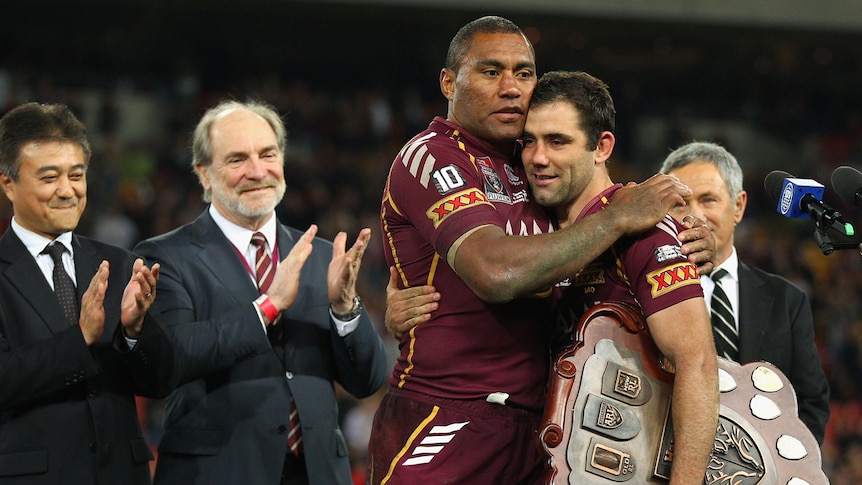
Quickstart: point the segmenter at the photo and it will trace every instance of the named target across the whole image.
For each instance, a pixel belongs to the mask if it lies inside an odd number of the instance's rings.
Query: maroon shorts
[[[537,431],[541,417],[539,413],[486,402],[443,399],[390,387],[375,414],[369,445],[367,483],[374,485],[431,484],[539,484],[543,482],[544,459],[538,444]]]

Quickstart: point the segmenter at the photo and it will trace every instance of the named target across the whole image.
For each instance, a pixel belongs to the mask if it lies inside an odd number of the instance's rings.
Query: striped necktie
[[[274,278],[275,268],[269,255],[266,250],[266,240],[262,233],[255,231],[250,242],[256,247],[255,268],[255,273],[260,295],[265,293],[269,288]],[[302,452],[302,434],[298,414],[294,400],[291,395],[287,445],[294,455],[299,456]],[[283,334],[282,322],[277,322],[270,326],[269,336],[274,345],[280,345]]]
[[[259,294],[263,294],[267,292],[274,278],[275,271],[275,267],[269,254],[266,249],[266,240],[264,236],[261,232],[256,232],[252,235],[251,244],[256,247],[255,262],[255,278],[258,286]],[[273,346],[278,347],[282,346],[283,330],[280,324],[280,316],[267,327],[267,334]]]
[[[53,262],[53,274],[54,292],[63,310],[65,316],[71,325],[77,325],[79,321],[79,304],[75,285],[68,273],[67,273],[63,264],[62,257],[63,253],[68,249],[62,244],[58,242],[47,245],[41,253],[50,255]]]
[[[275,273],[271,258],[266,249],[266,240],[264,236],[261,232],[254,232],[250,243],[256,247],[255,270],[256,281],[259,289],[259,294],[263,294],[267,291],[273,280]]]
[[[719,356],[735,361],[738,357],[738,335],[735,322],[733,310],[728,297],[724,291],[720,281],[728,272],[724,269],[718,269],[711,274],[711,277],[715,283],[711,303],[711,319],[716,349]]]

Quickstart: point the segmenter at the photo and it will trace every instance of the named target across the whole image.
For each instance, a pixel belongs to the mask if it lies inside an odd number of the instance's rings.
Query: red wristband
[[[279,312],[271,301],[269,297],[262,294],[263,298],[259,299],[259,305],[261,310],[267,318],[269,323],[274,322],[279,315]]]

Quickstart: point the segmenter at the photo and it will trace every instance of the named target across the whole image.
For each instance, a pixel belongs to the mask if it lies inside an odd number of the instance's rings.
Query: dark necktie
[[[79,304],[76,289],[74,283],[64,267],[62,259],[62,255],[66,251],[66,247],[62,244],[58,242],[47,245],[41,253],[50,255],[53,261],[53,275],[54,291],[67,319],[71,325],[77,325],[79,321]]]
[[[718,355],[734,361],[738,359],[738,335],[735,323],[733,310],[728,297],[721,285],[720,280],[729,273],[724,269],[719,269],[710,274],[715,284],[711,302],[711,319],[716,349]]]
[[[272,260],[266,250],[266,240],[262,233],[255,231],[250,242],[256,247],[255,266],[255,273],[260,295],[265,293],[273,281],[275,270]],[[300,423],[294,399],[291,396],[287,444],[293,454],[299,456],[302,451],[302,436]],[[269,326],[268,334],[274,345],[280,345],[283,337],[283,329],[280,322],[276,322]]]

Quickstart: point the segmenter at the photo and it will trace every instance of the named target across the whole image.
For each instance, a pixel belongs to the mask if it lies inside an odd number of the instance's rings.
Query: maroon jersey
[[[451,246],[467,232],[484,225],[495,225],[514,235],[530,235],[552,231],[552,225],[546,212],[528,199],[528,187],[522,167],[509,164],[509,155],[501,154],[452,123],[438,117],[422,132],[404,146],[393,163],[384,192],[381,213],[382,231],[387,261],[397,268],[402,288],[433,283],[442,296],[438,310],[432,312],[430,320],[417,326],[400,341],[400,353],[390,381],[393,386],[433,396],[451,399],[484,399],[495,392],[508,394],[507,403],[538,410],[543,407],[548,361],[547,335],[551,320],[548,298],[520,299],[508,304],[489,304],[479,299],[447,264],[446,256]]]
[[[585,310],[606,301],[617,301],[628,302],[639,306],[646,317],[687,299],[703,296],[696,267],[681,252],[681,244],[677,235],[683,227],[670,216],[666,217],[647,232],[636,236],[622,238],[595,260],[573,277],[559,284],[563,289],[562,315],[563,323],[571,327]],[[605,190],[591,201],[579,214],[578,219],[599,211],[609,203],[613,195],[623,185],[617,184]]]

